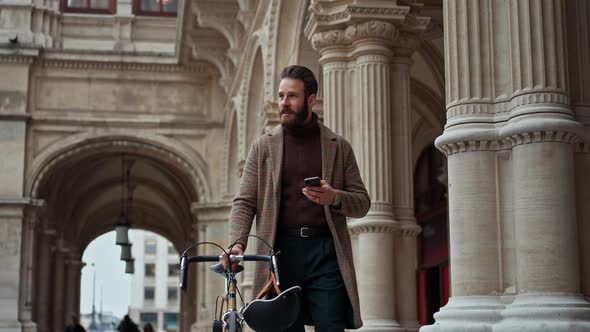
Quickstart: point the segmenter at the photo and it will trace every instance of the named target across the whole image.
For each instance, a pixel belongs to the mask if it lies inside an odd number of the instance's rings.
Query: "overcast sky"
[[[101,287],[102,289],[102,300],[103,312],[107,313],[112,312],[116,317],[121,317],[127,314],[130,300],[130,291],[131,275],[124,273],[125,267],[125,263],[120,260],[120,246],[115,245],[115,232],[113,231],[100,236],[96,239],[88,246],[83,254],[83,261],[87,265],[82,269],[80,311],[82,314],[91,313],[92,309],[92,295],[93,273],[95,268],[96,272],[96,311],[100,312]],[[94,267],[90,265],[94,263]]]

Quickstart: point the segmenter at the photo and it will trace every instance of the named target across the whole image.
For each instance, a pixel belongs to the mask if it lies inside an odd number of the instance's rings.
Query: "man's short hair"
[[[296,79],[303,81],[304,85],[304,91],[306,99],[309,96],[313,94],[317,94],[318,88],[318,83],[312,71],[306,67],[298,65],[290,65],[283,69],[281,73],[281,79],[288,78]]]

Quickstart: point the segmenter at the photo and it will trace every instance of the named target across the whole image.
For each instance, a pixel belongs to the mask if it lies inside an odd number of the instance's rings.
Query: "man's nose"
[[[280,106],[289,106],[288,99],[285,97],[284,97],[280,99]]]

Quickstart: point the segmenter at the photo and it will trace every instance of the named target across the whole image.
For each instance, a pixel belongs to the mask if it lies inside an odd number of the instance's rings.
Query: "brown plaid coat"
[[[348,142],[320,123],[322,160],[322,178],[327,180],[333,188],[337,190],[342,200],[341,211],[325,206],[326,218],[334,238],[339,265],[353,309],[353,317],[349,317],[347,328],[358,328],[362,326],[356,278],[350,238],[345,217],[359,218],[365,216],[370,207],[370,199],[361,178],[353,151]],[[254,217],[256,217],[256,234],[274,246],[277,221],[280,205],[281,176],[283,155],[283,127],[279,125],[270,132],[260,137],[253,143],[245,165],[238,194],[234,200],[230,217],[229,238],[232,243],[242,236],[249,234]],[[268,263],[257,262],[253,291],[254,296],[261,290],[269,275]],[[257,253],[268,254],[268,248],[261,241],[257,241]],[[246,248],[247,237],[242,242]]]

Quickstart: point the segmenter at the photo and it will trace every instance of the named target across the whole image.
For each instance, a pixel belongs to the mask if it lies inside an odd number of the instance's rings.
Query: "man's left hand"
[[[336,192],[330,185],[326,180],[321,180],[321,186],[312,186],[303,188],[302,192],[308,199],[317,204],[324,205],[329,205],[333,203],[336,195]]]

